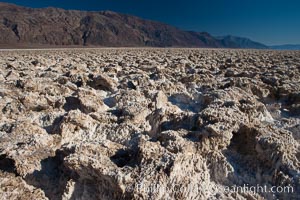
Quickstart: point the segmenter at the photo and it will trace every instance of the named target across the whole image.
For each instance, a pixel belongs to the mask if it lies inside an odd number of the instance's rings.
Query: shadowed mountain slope
[[[31,46],[105,46],[120,47],[124,46],[140,47],[144,46],[163,47],[204,47],[227,48],[268,48],[263,45],[244,38],[234,39],[226,37],[222,38],[215,38],[209,34],[204,32],[200,32],[184,31],[169,25],[162,23],[143,19],[133,16],[109,11],[93,12],[70,10],[48,7],[50,8],[28,8],[6,3],[0,3],[0,47]]]

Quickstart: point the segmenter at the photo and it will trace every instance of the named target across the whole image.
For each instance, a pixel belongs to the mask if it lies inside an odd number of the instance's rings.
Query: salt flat
[[[300,51],[292,51],[201,49],[111,48],[107,49],[62,49],[18,50],[0,51],[0,182],[0,195],[2,199],[185,199],[298,199],[300,192],[300,146]],[[265,185],[269,190],[272,186],[283,187],[289,186],[294,190],[289,192],[258,192],[224,191],[225,187]]]

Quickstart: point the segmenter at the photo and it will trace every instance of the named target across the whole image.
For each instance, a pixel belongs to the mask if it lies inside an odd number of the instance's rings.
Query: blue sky
[[[135,15],[146,19],[150,19],[163,22],[180,28],[185,30],[206,31],[216,36],[225,35],[233,35],[247,37],[251,39],[268,45],[285,44],[300,44],[300,0],[206,0],[87,0],[85,1],[79,0],[8,0],[6,2],[32,7],[46,7],[50,6],[68,9],[93,10],[110,10]]]

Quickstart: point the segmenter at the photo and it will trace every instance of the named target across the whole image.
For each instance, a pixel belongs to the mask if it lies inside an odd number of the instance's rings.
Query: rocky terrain
[[[159,22],[149,20],[145,20],[134,16],[109,11],[89,12],[85,11],[67,10],[56,8],[41,8],[37,9],[22,7],[15,5],[0,2],[0,48],[16,48],[66,46],[79,46],[138,47],[148,46],[155,47],[206,47],[239,48],[268,48],[265,45],[243,38],[229,36],[220,38],[216,38],[207,33],[203,32],[184,31],[172,26]]]
[[[1,199],[98,199],[102,200],[127,199],[145,200],[186,199],[299,199],[300,191],[300,52],[294,51],[225,50],[205,49],[80,49],[0,51],[0,195]],[[292,187],[294,192],[258,192],[224,191],[226,187],[241,186],[246,185],[251,186],[261,185],[269,189],[273,186]]]

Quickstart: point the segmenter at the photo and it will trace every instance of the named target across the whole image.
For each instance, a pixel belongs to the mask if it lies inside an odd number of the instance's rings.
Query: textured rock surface
[[[6,199],[186,199],[298,199],[300,192],[300,72],[300,52],[283,52],[244,50],[154,49],[72,49],[64,50],[4,51],[0,52],[0,185],[0,197]],[[293,187],[293,192],[277,193],[224,191],[225,187],[251,185]]]

